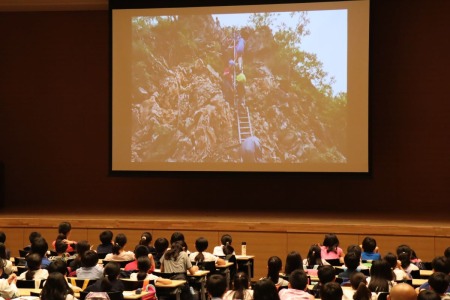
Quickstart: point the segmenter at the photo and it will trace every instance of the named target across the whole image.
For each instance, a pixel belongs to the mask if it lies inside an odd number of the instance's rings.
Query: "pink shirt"
[[[336,252],[333,251],[327,252],[327,247],[325,246],[321,246],[321,258],[324,259],[337,259],[343,256],[343,250],[339,247],[337,247]]]
[[[289,288],[287,289],[281,289],[279,293],[280,299],[281,300],[309,300],[314,299],[314,296],[305,291],[296,289]]]

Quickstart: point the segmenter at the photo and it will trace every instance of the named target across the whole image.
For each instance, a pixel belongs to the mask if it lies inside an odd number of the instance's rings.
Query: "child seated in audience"
[[[338,274],[338,277],[344,279],[344,282],[349,280],[352,274],[356,272],[358,267],[360,263],[360,259],[355,252],[348,252],[344,257],[344,262],[346,269],[342,272]]]
[[[278,290],[275,284],[274,284],[272,280],[268,279],[263,279],[256,282],[253,288],[253,299],[256,300],[280,300]]]
[[[151,264],[150,259],[146,256],[140,256],[137,263],[138,271],[137,273],[131,273],[130,276],[130,280],[154,280],[155,284],[157,282],[163,284],[171,284],[172,280],[156,276],[152,274],[150,274]]]
[[[0,243],[1,243],[5,244],[6,240],[6,234],[2,231],[0,231]],[[10,260],[10,250],[6,248],[6,244],[5,247],[5,253],[6,259]]]
[[[31,246],[36,238],[38,238],[42,237],[40,233],[35,231],[34,231],[29,234],[29,240],[30,244],[24,247],[23,250],[27,252],[30,252],[31,250]]]
[[[313,244],[309,249],[307,256],[308,257],[303,260],[303,265],[307,267],[309,269],[313,268],[316,269],[320,266],[325,265],[329,265],[329,264],[326,260],[322,258],[321,253],[321,249],[319,245],[317,244]]]
[[[339,240],[335,234],[326,234],[324,238],[323,243],[321,247],[321,257],[326,260],[337,259],[339,259],[342,264],[343,262],[344,253],[342,249],[342,248],[339,247]]]
[[[269,279],[273,281],[273,282],[277,287],[278,288],[282,286],[288,286],[289,282],[286,280],[280,277],[280,273],[282,269],[282,263],[281,259],[277,256],[273,256],[268,259],[268,272],[267,277],[264,277],[260,279]]]
[[[17,286],[16,287],[17,278],[16,274],[12,273],[7,279],[0,279],[0,298],[8,299],[15,298],[19,296],[19,292]]]
[[[308,278],[306,273],[302,270],[294,270],[289,276],[289,283],[287,289],[280,289],[279,294],[280,300],[301,300],[299,299],[313,300],[314,296],[308,293],[307,290]]]
[[[347,247],[347,253],[353,253],[358,257],[359,261],[359,266],[357,267],[357,271],[366,270],[368,269],[368,267],[362,263],[361,254],[362,256],[362,249],[359,245],[353,244],[352,244]]]
[[[73,296],[74,292],[69,286],[65,278],[61,273],[57,272],[52,272],[48,277],[41,291],[39,299],[44,300],[75,300],[78,299]]]
[[[370,237],[365,237],[363,240],[361,248],[363,249],[363,251],[361,257],[362,260],[379,260],[381,259],[381,255],[379,253],[379,249],[377,246],[376,240],[374,238]]]
[[[411,276],[411,271],[418,270],[420,269],[416,265],[411,262],[412,254],[412,250],[409,246],[405,245],[400,245],[397,249],[397,256],[401,263],[401,266],[406,273],[410,276]]]
[[[71,253],[75,252],[74,248],[77,243],[78,242],[69,239],[70,234],[72,228],[70,223],[68,222],[61,222],[58,227],[58,234],[57,239],[55,239],[52,243],[53,249],[55,249],[56,240],[61,239],[62,241],[68,245],[67,252]]]
[[[449,296],[448,300],[449,298],[450,300],[450,295],[446,295],[446,293],[449,293],[449,288],[450,280],[449,275],[441,272],[435,272],[429,277],[428,281],[430,288],[431,289],[441,296],[441,298],[445,296]]]
[[[143,232],[140,239],[139,244],[139,245],[143,245],[147,247],[150,254],[151,253],[152,255],[157,252],[156,251],[154,247],[151,244],[152,240],[152,236],[150,232]]]
[[[211,299],[222,299],[223,296],[227,288],[227,282],[225,277],[219,274],[213,274],[207,279],[206,286],[209,295],[210,295]]]
[[[31,246],[31,252],[29,253],[35,253],[39,255],[41,259],[41,268],[46,269],[51,262],[50,261],[47,257],[48,245],[47,241],[42,237],[38,238],[36,238]]]
[[[103,270],[103,275],[101,280],[97,280],[94,284],[88,286],[84,291],[87,292],[124,292],[124,286],[121,280],[118,279],[120,272],[120,267],[118,263],[114,262],[110,262],[106,264]],[[121,298],[123,299],[123,295]]]
[[[284,276],[288,277],[293,271],[299,269],[303,269],[303,265],[302,258],[300,253],[296,251],[292,251],[287,254],[285,264],[284,272]]]
[[[447,247],[444,252],[444,256],[448,259],[450,259],[450,247]]]
[[[343,291],[340,285],[336,282],[328,282],[322,287],[321,292],[321,299],[324,300],[341,300],[343,296]]]
[[[114,261],[131,261],[135,259],[134,253],[131,251],[127,251],[126,252],[125,247],[127,243],[127,238],[125,234],[121,233],[119,233],[115,238],[114,244],[113,247],[113,252],[109,254],[106,255],[104,260],[109,261],[113,260]]]
[[[49,259],[50,261],[59,260],[67,261],[67,260],[70,256],[69,252],[68,254],[67,251],[68,245],[64,242],[61,240],[56,240],[55,244],[55,248],[57,255],[55,256],[50,256]]]
[[[368,300],[372,299],[372,294],[370,290],[368,289],[367,284],[366,276],[362,273],[360,272],[356,272],[351,275],[350,279],[351,289],[343,289],[343,298],[341,299],[348,300]]]
[[[84,240],[82,240],[77,243],[76,248],[76,252],[74,256],[74,260],[69,263],[69,276],[76,276],[76,270],[81,267],[82,263],[81,264],[81,260],[83,256],[86,251],[90,250],[91,246],[88,241]]]
[[[418,300],[442,300],[440,296],[435,291],[431,290],[423,290],[418,294],[417,299]]]
[[[433,259],[431,263],[433,272],[441,272],[445,274],[450,274],[450,260],[449,260],[444,256],[438,256]],[[415,290],[420,291],[426,289],[430,289],[430,286],[428,282],[426,282],[423,284],[418,288]],[[447,293],[450,293],[450,286],[447,291]]]
[[[68,269],[67,264],[65,261],[61,260],[54,260],[56,261],[52,261],[47,270],[48,270],[49,275],[52,273],[57,272],[61,273],[65,278],[68,274]],[[75,286],[68,282],[69,287],[75,292],[80,292],[82,289],[79,287],[75,285]]]
[[[95,251],[91,250],[87,250],[81,258],[81,267],[76,270],[76,277],[80,278],[81,279],[99,279],[102,277],[103,273],[103,267],[101,267],[98,263],[98,255]]]
[[[223,234],[221,238],[221,244],[220,246],[216,246],[213,251],[213,255],[219,256],[221,257],[233,254],[235,255],[235,251],[231,244],[232,244],[232,239],[231,235],[227,234]]]
[[[247,274],[243,272],[238,272],[234,277],[233,284],[233,288],[232,290],[228,290],[223,297],[224,300],[231,300],[235,299],[248,300],[252,300],[253,298],[253,290],[250,289],[250,282]]]
[[[188,272],[193,275],[198,271],[198,266],[193,266],[189,258],[187,252],[183,251],[183,247],[181,242],[176,242],[172,244],[171,248],[167,250],[161,259],[161,272],[172,273],[184,273]]]
[[[395,280],[398,281],[407,280],[411,279],[409,275],[404,271],[401,265],[401,262],[397,260],[397,256],[394,254],[389,252],[385,255],[383,259],[388,262],[395,275]]]
[[[4,244],[0,242],[0,278],[2,278],[7,279],[13,272],[17,270],[17,267],[13,266],[11,260],[6,258],[6,248]]]
[[[329,282],[335,281],[336,277],[336,272],[334,267],[330,265],[325,265],[318,268],[318,274],[319,282],[315,285],[314,286],[312,290],[313,295],[317,298],[320,298],[320,293],[322,286]]]
[[[198,265],[204,262],[215,262],[216,265],[225,265],[225,260],[218,257],[210,253],[205,251],[208,247],[208,241],[205,237],[200,237],[196,240],[195,245],[197,252],[194,252],[189,255],[190,260],[196,265]]]
[[[113,235],[112,231],[108,230],[107,230],[100,233],[99,238],[101,242],[102,243],[97,246],[97,253],[102,254],[107,254],[112,253],[113,243]]]
[[[165,238],[157,238],[154,244],[156,252],[155,256],[154,254],[155,267],[156,269],[160,269],[161,265],[161,262],[160,261],[165,252],[168,248],[169,244],[168,240]]]
[[[176,242],[179,242],[182,246],[183,251],[185,251],[189,256],[190,252],[188,249],[187,242],[186,244],[185,238],[183,233],[179,232],[174,232],[171,236],[170,243],[172,244]]]
[[[127,264],[126,265],[124,269],[126,270],[124,271],[133,271],[138,270],[138,259],[141,257],[148,257],[151,264],[151,266],[148,270],[149,273],[152,273],[155,269],[155,263],[153,259],[153,255],[150,254],[148,249],[149,248],[144,245],[137,245],[134,250],[135,260]]]
[[[18,276],[18,280],[43,280],[47,279],[48,275],[48,271],[46,269],[42,269],[41,266],[41,262],[42,260],[40,255],[36,253],[30,253],[26,258],[26,259],[28,270],[22,273]]]
[[[394,281],[394,274],[388,262],[384,260],[376,260],[378,261],[373,261],[372,265],[370,269],[370,274],[371,276],[367,278],[369,290],[374,293],[389,292],[395,283]]]

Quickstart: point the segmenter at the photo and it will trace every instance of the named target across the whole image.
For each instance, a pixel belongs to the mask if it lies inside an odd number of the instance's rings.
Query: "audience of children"
[[[367,284],[366,276],[363,273],[359,272],[354,272],[350,277],[350,279],[351,289],[343,289],[343,298],[341,299],[348,300],[368,300],[372,299],[372,294],[376,295],[375,293],[371,294],[373,293],[368,289]]]
[[[225,277],[219,274],[213,274],[207,279],[206,286],[209,296],[210,294],[211,300],[222,299],[223,295],[224,295],[227,288],[227,283]]]
[[[67,252],[71,253],[75,252],[74,248],[77,242],[69,239],[72,227],[70,222],[61,222],[58,227],[58,235],[56,239],[52,243],[53,249],[55,249],[55,245],[57,240],[61,240],[68,245]]]
[[[253,287],[253,299],[256,300],[280,300],[278,289],[275,284],[271,279],[264,278],[258,281],[257,281]]]
[[[322,258],[321,253],[321,249],[319,245],[318,244],[314,244],[309,248],[307,256],[308,257],[303,260],[303,265],[307,267],[307,269],[316,269],[320,266],[325,265],[329,265],[329,264],[326,260]]]
[[[319,267],[318,272],[318,274],[319,282],[313,286],[312,293],[316,298],[321,298],[320,293],[322,288],[326,283],[331,282],[336,280],[336,271],[334,267],[330,265],[326,265]]]
[[[31,245],[31,249],[30,253],[34,253],[39,255],[41,259],[41,268],[42,268],[46,269],[51,262],[47,257],[48,245],[47,241],[43,237],[39,237],[39,238],[34,239],[32,244]]]
[[[321,299],[324,300],[341,300],[343,296],[343,291],[340,285],[336,282],[332,281],[327,283],[322,287],[321,292]]]
[[[153,256],[149,253],[149,249],[147,246],[138,244],[140,245],[136,245],[134,252],[135,260],[125,265],[124,271],[133,271],[138,270],[138,259],[141,257],[147,257],[149,260],[151,265],[149,269],[149,273],[152,273],[155,269],[155,263],[153,259]]]
[[[152,274],[151,273],[151,264],[150,259],[146,256],[140,256],[137,261],[137,270],[138,272],[131,273],[130,276],[130,280],[154,280],[156,284],[156,282],[163,284],[171,284],[172,280],[156,276]]]
[[[344,259],[344,264],[346,268],[344,271],[339,273],[337,277],[342,278],[345,280],[343,281],[349,281],[352,274],[358,271],[357,270],[357,269],[360,264],[360,259],[357,254],[358,253],[353,252],[349,252],[345,254]]]
[[[26,258],[27,268],[28,268],[25,272],[21,273],[18,277],[18,280],[46,280],[49,274],[47,270],[42,268],[41,267],[42,258],[41,257],[38,253],[30,253]]]
[[[76,252],[74,256],[74,260],[72,260],[69,264],[69,275],[71,276],[75,276],[75,274],[76,270],[82,266],[82,264],[81,260],[85,252],[91,249],[91,246],[89,242],[85,240],[82,240],[77,243],[76,248]]]
[[[168,249],[169,245],[169,241],[165,238],[158,238],[157,240],[156,238],[154,245],[156,252],[154,256],[155,266],[158,269],[160,269],[161,265],[160,259],[164,254],[167,249]]]
[[[378,261],[373,261],[372,265],[370,269],[370,277],[367,278],[368,283],[368,287],[370,291],[376,293],[385,292],[389,292],[395,283],[394,278],[394,274],[388,262],[384,260],[376,260]]]
[[[389,251],[383,258],[386,262],[388,262],[395,275],[395,280],[397,281],[408,280],[412,278],[403,270],[403,269],[399,260],[397,260],[397,256]]]

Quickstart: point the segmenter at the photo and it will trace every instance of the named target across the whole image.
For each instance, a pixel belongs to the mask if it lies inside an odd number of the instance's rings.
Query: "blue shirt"
[[[381,259],[381,255],[379,253],[371,252],[362,252],[361,257],[362,260],[379,260]]]

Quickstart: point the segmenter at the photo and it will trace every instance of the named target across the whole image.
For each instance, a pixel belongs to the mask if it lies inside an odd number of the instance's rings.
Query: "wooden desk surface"
[[[255,256],[253,255],[237,255],[235,256],[237,260],[249,260],[255,258]]]
[[[159,282],[157,282],[155,283],[155,287],[160,288],[173,288],[178,287],[186,283],[186,281],[184,280],[170,280],[173,282],[170,284],[163,284]],[[135,281],[137,280],[132,280],[128,278],[122,278],[119,280],[128,281]]]
[[[232,262],[226,262],[226,264],[224,265],[217,265],[216,263],[216,268],[227,268],[235,264]]]
[[[433,270],[420,270],[420,276],[428,277],[432,275],[433,274]]]

